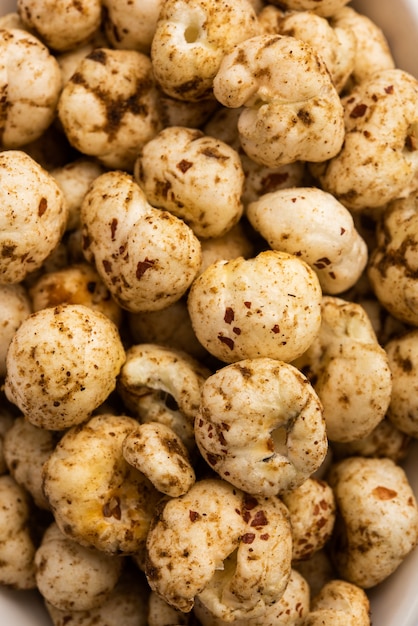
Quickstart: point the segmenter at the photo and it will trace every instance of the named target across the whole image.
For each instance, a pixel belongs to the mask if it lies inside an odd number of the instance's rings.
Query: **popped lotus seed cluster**
[[[37,590],[54,626],[223,626],[268,626],[371,625],[368,590],[390,577],[418,542],[418,506],[401,463],[418,435],[416,398],[418,386],[418,79],[396,67],[383,31],[344,0],[78,0],[17,0],[16,11],[0,18],[0,56],[3,91],[0,120],[0,380],[0,585],[21,590]]]

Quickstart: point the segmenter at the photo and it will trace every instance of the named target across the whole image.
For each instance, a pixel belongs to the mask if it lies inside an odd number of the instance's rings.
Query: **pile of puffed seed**
[[[367,625],[371,621],[367,591],[389,577],[418,543],[418,507],[402,463],[418,433],[418,79],[396,67],[382,31],[343,0],[128,0],[17,0],[17,12],[0,18],[1,101],[0,108],[0,374],[2,379],[0,481],[0,584],[16,589],[38,589],[55,626],[169,626],[184,624],[258,626]]]

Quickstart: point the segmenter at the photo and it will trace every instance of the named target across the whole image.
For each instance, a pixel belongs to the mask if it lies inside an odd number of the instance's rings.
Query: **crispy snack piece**
[[[218,479],[204,479],[199,481],[183,496],[162,502],[154,517],[147,539],[146,573],[151,589],[157,592],[172,606],[189,613],[196,597],[216,616],[227,621],[260,615],[271,605],[278,601],[285,591],[291,572],[291,530],[286,506],[277,498],[253,497]]]
[[[300,486],[323,463],[327,450],[327,441],[321,403],[314,390],[305,377],[292,365],[272,359],[262,358],[243,360],[220,369],[206,380],[203,386],[201,405],[195,421],[195,435],[197,444],[203,456],[211,467],[223,478],[237,487],[255,495],[265,495],[272,496]]]

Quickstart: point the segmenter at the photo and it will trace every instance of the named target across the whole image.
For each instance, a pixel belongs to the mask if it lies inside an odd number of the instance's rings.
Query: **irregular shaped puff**
[[[157,22],[151,46],[151,58],[155,77],[164,92],[170,96],[181,100],[196,101],[213,97],[212,92],[213,81],[223,57],[238,43],[258,33],[258,24],[255,12],[249,0],[225,0],[215,4],[210,0],[166,0],[163,4]]]
[[[148,597],[149,593],[146,584],[137,572],[133,572],[125,571],[109,596],[99,607],[84,611],[60,610],[46,600],[45,605],[54,626],[90,626],[94,624],[100,624],[108,626],[148,626],[146,618]]]
[[[171,497],[176,497],[185,494],[195,482],[195,473],[188,456],[187,450],[182,441],[170,427],[158,422],[150,422],[138,425],[136,430],[128,434],[123,444],[122,449],[125,460],[140,471],[150,480],[157,490]]]
[[[113,48],[120,49],[133,49],[148,54],[150,50],[160,10],[164,4],[164,0],[101,0],[105,10],[104,19],[104,30]]]
[[[6,402],[2,402],[3,405],[0,409],[0,475],[11,473],[8,466],[6,462],[4,451],[4,440],[6,435],[9,430],[13,425],[17,419],[13,410],[9,410],[12,408]],[[2,401],[4,401],[4,394],[1,394]]]
[[[32,312],[32,307],[28,292],[24,285],[20,284],[0,285],[0,378],[4,378],[6,374],[6,358],[8,349],[14,334],[20,325]]]
[[[333,490],[327,482],[311,476],[298,487],[282,494],[282,499],[289,511],[292,529],[292,560],[297,561],[311,558],[313,554],[323,548],[331,536],[335,522],[336,508]]]
[[[37,311],[49,307],[53,307],[63,304],[81,304],[105,314],[116,326],[120,326],[122,318],[122,310],[112,298],[110,293],[94,267],[90,264],[81,262],[55,271],[45,271],[30,287],[29,292],[32,302],[33,311]]]
[[[15,28],[0,30],[0,45],[1,61],[0,68],[2,73],[1,86],[6,99],[2,104],[2,114],[0,122],[0,148],[5,149],[18,149],[41,137],[54,120],[62,85],[61,73],[57,60],[45,45],[31,33]]]
[[[355,54],[353,71],[350,76],[350,81],[352,85],[357,84],[367,79],[377,71],[391,69],[395,68],[395,63],[385,35],[381,29],[368,17],[357,12],[350,6],[345,6],[333,14],[330,21],[334,28],[338,29],[351,30],[355,38]]]
[[[65,230],[68,216],[68,208],[63,193],[53,177],[25,152],[18,150],[5,150],[0,153],[0,201],[2,208],[0,219],[0,283],[19,283],[31,272],[40,268],[59,243]]]
[[[100,606],[109,596],[119,579],[123,563],[122,559],[114,557],[81,545],[64,535],[54,521],[47,528],[43,535],[41,543],[35,554],[36,578],[37,587],[44,599],[60,610],[72,610],[79,611],[88,610]]]
[[[286,9],[298,11],[311,11],[316,14],[325,17],[330,17],[350,1],[348,0],[277,0],[273,0],[272,4],[277,4]]]
[[[375,457],[379,458],[386,457],[398,463],[405,459],[409,451],[411,442],[410,436],[400,430],[388,417],[390,410],[389,406],[386,417],[365,437],[349,442],[344,443],[340,442],[331,442],[332,458],[336,461],[351,456]],[[387,350],[389,361],[389,365],[392,371],[391,357]],[[392,382],[392,395],[397,393],[393,390],[394,384],[394,379]]]
[[[384,580],[395,571],[403,560],[417,544],[418,536],[418,511],[415,497],[404,470],[388,458],[376,459],[357,457],[350,457],[332,466],[328,476],[328,481],[334,491],[339,515],[336,522],[332,544],[333,561],[341,578],[365,589],[371,588]]]
[[[191,611],[196,597],[215,616],[229,622],[241,618],[256,617],[281,598],[289,580],[291,569],[291,530],[286,507],[278,498],[255,498],[218,479],[202,479],[194,484],[187,494],[161,503],[152,523],[147,540],[146,574],[150,586],[173,607],[186,612]]]
[[[367,596],[363,589],[353,584],[343,580],[336,579],[328,582],[312,600],[311,609],[304,622],[304,626],[322,626],[325,624],[331,624],[334,626],[370,626],[370,604]]]
[[[43,465],[57,444],[59,438],[56,432],[34,426],[23,417],[19,416],[15,418],[14,422],[4,435],[4,441],[3,450],[8,469],[10,473],[16,481],[20,485],[29,493],[37,507],[48,510],[49,504],[43,492],[42,485],[42,473]]]
[[[122,445],[127,435],[137,428],[138,422],[131,417],[102,414],[92,418],[84,424],[68,429],[43,467],[44,491],[53,512],[56,523],[64,535],[87,547],[93,547],[108,554],[119,555],[138,553],[144,548],[150,522],[156,503],[161,496],[144,475],[126,462],[123,456]]]
[[[250,38],[235,47],[230,53],[225,55],[213,82],[214,96],[225,106],[235,108],[244,107],[238,121],[239,136],[244,152],[255,161],[269,167],[276,167],[300,160],[314,162],[327,161],[338,154],[344,141],[344,113],[340,98],[323,60],[311,46],[293,37],[266,34]]]
[[[305,623],[304,620],[309,612],[310,598],[310,592],[308,584],[301,574],[292,568],[288,583],[282,597],[275,603],[267,608],[260,616],[254,617],[245,617],[234,620],[234,626],[301,626]],[[198,599],[194,606],[194,613],[202,626],[225,626],[230,623],[214,616]]]
[[[291,361],[301,355],[311,344],[319,331],[321,320],[321,289],[316,273],[302,260],[285,252],[267,250],[250,259],[239,257],[230,261],[220,260],[211,265],[194,280],[188,296],[188,308],[193,329],[200,343],[213,355],[224,362],[229,363],[243,359],[265,356],[285,361]]]
[[[191,615],[190,613],[185,613],[176,609],[169,604],[155,592],[151,591],[148,604],[147,626],[166,626],[170,625],[183,626],[189,624]]]
[[[241,200],[244,184],[244,174],[239,153],[227,144],[196,129],[174,126],[163,130],[143,147],[135,164],[134,171],[135,179],[143,190],[150,204],[169,211],[186,222],[198,237],[203,238],[223,236],[239,221],[243,213],[243,205]]]
[[[99,274],[115,300],[121,307],[132,312],[152,311],[165,308],[182,297],[189,288],[201,266],[201,245],[193,231],[180,219],[168,212],[152,207],[139,186],[128,173],[116,170],[107,172],[95,179],[84,199],[81,209],[83,252],[87,261],[94,263]]]
[[[415,128],[418,122],[418,111],[416,105],[418,94],[418,80],[403,70],[395,68],[376,72],[351,90],[341,101],[344,108],[345,134],[344,145],[339,153],[329,160],[322,163],[311,163],[311,172],[324,190],[332,194],[349,209],[355,212],[377,209],[398,198],[404,198],[418,189],[418,152],[416,148]]]
[[[58,116],[67,137],[72,146],[83,154],[96,157],[107,168],[131,170],[139,148],[156,134],[161,127],[158,111],[158,96],[153,76],[152,66],[149,57],[135,50],[115,50],[107,48],[97,48],[81,59],[71,77],[64,86],[58,102]]]
[[[203,362],[208,355],[207,351],[203,347],[197,339],[192,327],[188,311],[186,298],[184,297],[163,309],[156,311],[137,313],[128,313],[127,320],[129,327],[130,335],[134,344],[144,343],[148,342],[173,349],[188,353],[192,357]]]
[[[311,597],[315,596],[325,584],[337,576],[336,570],[333,565],[327,547],[321,550],[314,552],[310,558],[305,560],[294,562],[293,567],[304,577],[308,584],[311,592]]]
[[[223,236],[214,238],[201,240],[202,260],[202,264],[199,273],[203,272],[207,267],[220,260],[232,260],[238,257],[250,258],[255,255],[257,248],[242,220],[241,220]]]
[[[189,128],[199,128],[203,126],[212,113],[218,109],[218,102],[213,98],[206,100],[196,102],[185,100],[180,100],[171,97],[165,93],[159,87],[159,99],[160,115],[162,122],[163,128],[174,126],[181,126]]]
[[[379,344],[367,313],[361,305],[331,296],[324,296],[322,304],[322,320],[320,332],[304,355],[292,363],[306,374],[312,383],[323,405],[328,439],[332,441],[348,442],[367,437],[384,417],[390,403],[392,384],[387,354]]]
[[[0,29],[11,29],[30,30],[26,29],[20,17],[16,11],[12,11],[14,12],[9,12],[4,14],[0,16]]]
[[[9,401],[17,405],[20,410],[33,425],[52,430],[61,430],[84,421],[104,402],[116,386],[116,378],[125,359],[125,352],[116,327],[104,314],[82,305],[68,305],[44,308],[34,313],[23,322],[13,337],[7,356],[7,375],[5,381],[5,392]]]
[[[126,360],[121,369],[118,381],[118,391],[126,405],[134,414],[139,416],[141,422],[158,422],[167,426],[175,432],[189,451],[195,448],[193,428],[194,419],[200,403],[202,385],[211,372],[190,355],[177,350],[154,344],[143,343],[138,345],[133,345],[126,352]]]
[[[338,94],[342,91],[348,79],[354,71],[356,55],[356,46],[357,42],[354,30],[351,26],[333,19],[329,20],[311,11],[294,11],[286,13],[280,17],[280,11],[276,19],[278,34],[295,37],[311,45],[322,57],[330,73]],[[270,15],[267,23],[271,23],[272,17]]]
[[[34,559],[36,548],[31,536],[29,524],[31,513],[30,499],[25,489],[16,482],[12,476],[5,474],[0,477],[0,559],[1,563],[0,572],[0,584],[17,589],[32,589],[36,588]]]
[[[396,319],[414,327],[418,326],[418,284],[417,275],[418,265],[415,252],[418,241],[418,190],[404,199],[391,202],[381,214],[376,226],[376,244],[370,256],[367,274],[374,294],[382,306]]]
[[[225,480],[251,494],[271,496],[299,487],[324,461],[327,450],[327,441],[321,403],[313,388],[302,374],[290,364],[267,358],[245,360],[223,367],[207,379],[203,385],[201,405],[195,421],[195,432],[196,442],[202,455],[210,466]]]
[[[353,218],[349,211],[330,194],[314,187],[299,187],[279,190],[264,195],[248,205],[246,214],[254,229],[264,237],[272,249],[284,251],[301,258],[312,267],[318,276],[323,292],[331,295],[340,293],[352,287],[358,280],[366,267],[368,259],[367,245],[356,229]]]
[[[17,0],[17,11],[25,26],[35,33],[49,48],[55,51],[65,51],[81,45],[98,30],[101,24],[102,11],[101,0],[77,0],[77,4],[71,0]]]
[[[418,369],[418,329],[414,329],[399,337],[394,338],[385,345],[385,350],[388,356],[389,366],[392,373],[392,391],[390,404],[388,410],[388,417],[391,423],[402,432],[414,438],[418,438],[418,405],[417,401],[418,381],[417,375]]]

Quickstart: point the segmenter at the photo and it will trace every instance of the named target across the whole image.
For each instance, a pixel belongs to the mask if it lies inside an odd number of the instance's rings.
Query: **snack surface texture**
[[[401,42],[394,36],[409,0],[398,0],[395,14],[390,0],[367,0],[367,17],[356,0],[17,0],[0,20],[0,623],[21,624],[4,613],[4,596],[35,626],[39,624],[32,599],[43,614],[42,626],[366,626],[400,626],[418,612],[418,597],[413,587],[418,554],[418,480],[415,475],[418,421],[418,77],[412,53],[401,65],[399,51],[418,21],[418,9],[406,20]],[[387,12],[389,26],[377,26]]]

